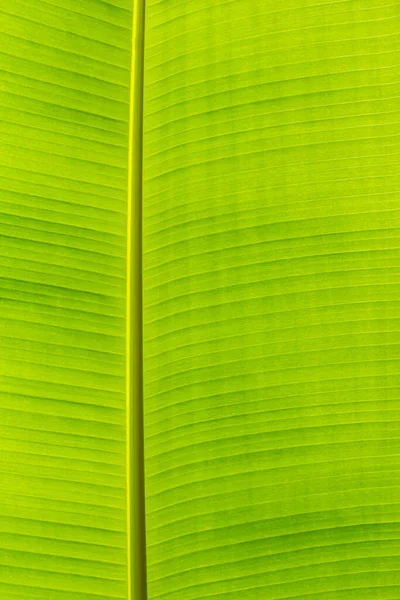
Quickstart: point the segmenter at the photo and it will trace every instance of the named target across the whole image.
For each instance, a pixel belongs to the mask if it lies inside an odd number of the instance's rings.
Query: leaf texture
[[[198,2],[148,0],[146,11],[144,126],[143,264],[144,306],[144,378],[148,583],[150,600],[393,600],[400,597],[399,562],[399,263],[399,4],[385,0],[290,0],[282,4],[268,0],[202,0]]]
[[[0,597],[6,600],[103,600],[127,598],[127,463],[125,370],[126,350],[126,239],[132,0],[5,0],[0,7],[0,381],[0,480]]]

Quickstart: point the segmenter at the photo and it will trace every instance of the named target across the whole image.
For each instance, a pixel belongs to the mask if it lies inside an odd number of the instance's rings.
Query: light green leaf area
[[[400,34],[399,3],[387,0],[289,0],[283,3],[272,0],[148,0],[146,18],[144,148],[144,359],[147,540],[149,600],[394,600],[400,597],[399,422],[400,346],[399,48]]]
[[[0,597],[5,600],[94,600],[125,599],[127,590],[125,348],[127,170],[131,36],[131,0],[3,0],[0,7],[0,492]]]

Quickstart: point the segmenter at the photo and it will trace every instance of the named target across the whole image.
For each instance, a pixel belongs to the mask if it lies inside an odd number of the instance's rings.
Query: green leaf
[[[126,338],[127,233],[132,24],[132,0],[48,0],[6,0],[0,8],[0,246],[0,437],[1,441],[0,550],[0,597],[5,599],[76,600],[127,599],[128,565]]]
[[[399,4],[373,0],[325,1],[297,0],[281,3],[270,0],[193,2],[148,0],[146,14],[144,133],[144,377],[148,583],[150,600],[304,600],[393,600],[400,596],[399,564],[399,258]]]
[[[290,0],[282,5],[271,0],[6,0],[0,8],[0,386],[0,599],[13,600],[394,600],[400,596],[399,562],[399,264],[399,5],[381,0]]]

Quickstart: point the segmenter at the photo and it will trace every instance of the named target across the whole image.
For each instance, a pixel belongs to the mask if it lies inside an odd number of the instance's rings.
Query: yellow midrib
[[[145,600],[147,596],[145,571],[142,567],[144,559],[145,549],[141,547],[143,543],[144,512],[138,486],[138,469],[143,469],[141,453],[137,453],[140,442],[140,429],[142,425],[138,417],[138,408],[137,403],[141,402],[141,382],[134,377],[141,377],[141,339],[140,335],[141,321],[140,299],[141,289],[137,284],[140,274],[135,272],[140,263],[140,246],[137,240],[133,244],[133,236],[140,235],[140,211],[136,205],[141,202],[141,127],[138,120],[142,112],[142,84],[144,20],[144,0],[133,0],[130,95],[129,135],[128,158],[127,229],[126,315],[126,459],[127,471],[126,476],[127,492],[127,576],[128,600]]]

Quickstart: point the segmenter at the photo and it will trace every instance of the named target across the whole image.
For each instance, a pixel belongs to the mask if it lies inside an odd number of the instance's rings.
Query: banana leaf
[[[392,600],[400,598],[399,387],[400,308],[399,101],[400,4],[381,0],[195,0],[2,0],[0,16],[0,596],[6,600]]]

